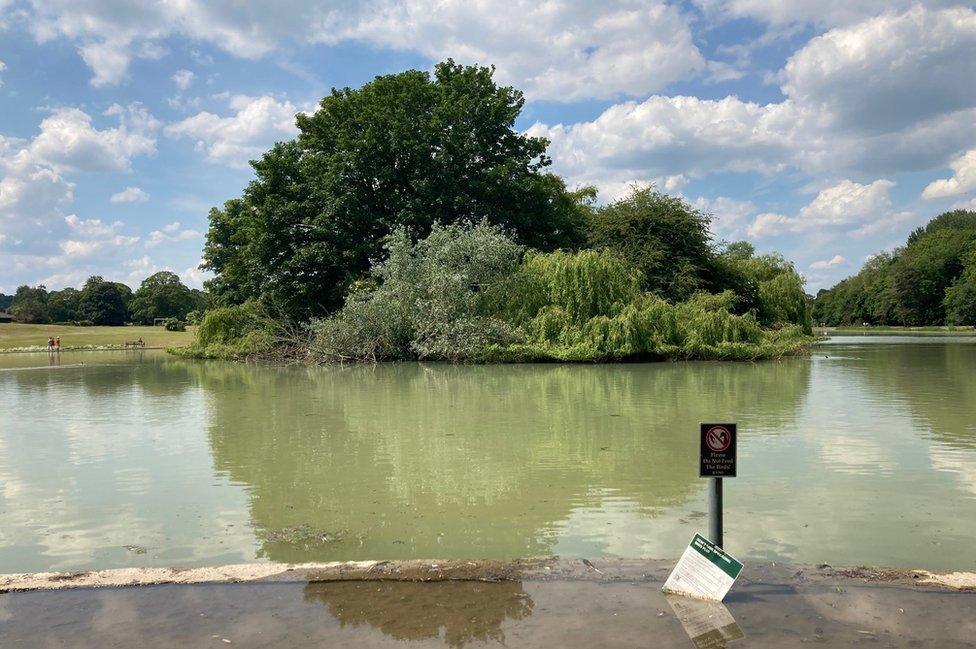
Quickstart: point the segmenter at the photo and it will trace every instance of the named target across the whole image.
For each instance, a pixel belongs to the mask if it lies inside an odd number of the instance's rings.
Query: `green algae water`
[[[800,358],[758,363],[685,362],[648,364],[458,366],[422,363],[303,368],[188,361],[150,352],[0,355],[0,573],[135,566],[190,566],[263,560],[293,562],[361,559],[563,557],[676,558],[695,532],[706,532],[705,482],[697,477],[697,423],[707,419],[739,422],[739,478],[726,480],[726,547],[741,559],[973,570],[976,561],[976,338],[837,337]]]

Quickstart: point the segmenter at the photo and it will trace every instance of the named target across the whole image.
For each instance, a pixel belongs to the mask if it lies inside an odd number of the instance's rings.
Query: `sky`
[[[525,90],[527,103],[516,127],[549,140],[554,169],[572,186],[595,184],[604,203],[649,182],[712,214],[715,241],[749,239],[760,252],[779,251],[797,265],[812,293],[856,272],[870,255],[902,244],[910,231],[948,208],[976,208],[976,8],[971,4],[890,0],[684,0],[533,0],[294,0],[138,2],[127,0],[0,0],[0,292],[12,293],[18,285],[79,286],[92,273],[136,286],[152,272],[171,269],[196,288],[209,276],[198,268],[209,209],[239,195],[253,174],[247,163],[277,141],[295,136],[294,113],[311,111],[333,87],[357,87],[377,76],[413,68],[429,70],[442,59],[496,66],[496,80]]]

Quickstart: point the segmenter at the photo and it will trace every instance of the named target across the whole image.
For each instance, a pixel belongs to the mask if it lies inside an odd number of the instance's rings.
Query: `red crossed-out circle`
[[[724,426],[716,426],[711,428],[706,432],[705,441],[709,449],[714,452],[722,452],[729,448],[732,440],[732,435]]]

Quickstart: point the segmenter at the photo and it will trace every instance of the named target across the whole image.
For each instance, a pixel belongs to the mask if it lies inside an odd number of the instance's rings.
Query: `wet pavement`
[[[78,649],[128,647],[147,649],[202,647],[545,647],[793,647],[808,644],[819,647],[976,647],[976,593],[913,585],[911,573],[879,582],[860,573],[810,576],[791,568],[756,570],[734,588],[722,606],[661,594],[661,568],[641,572],[606,569],[603,573],[556,571],[549,577],[534,575],[507,581],[339,581],[307,582],[284,579],[232,584],[174,584],[117,588],[77,588],[0,594],[0,647],[72,647]]]

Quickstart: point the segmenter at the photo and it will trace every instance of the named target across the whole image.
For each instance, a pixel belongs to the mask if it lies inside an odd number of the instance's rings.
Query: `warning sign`
[[[663,587],[663,591],[701,599],[721,602],[742,570],[743,564],[700,535],[696,534],[684,552]]]
[[[715,424],[709,423],[701,423],[700,428],[701,441],[700,446],[700,477],[736,477],[736,423]]]

